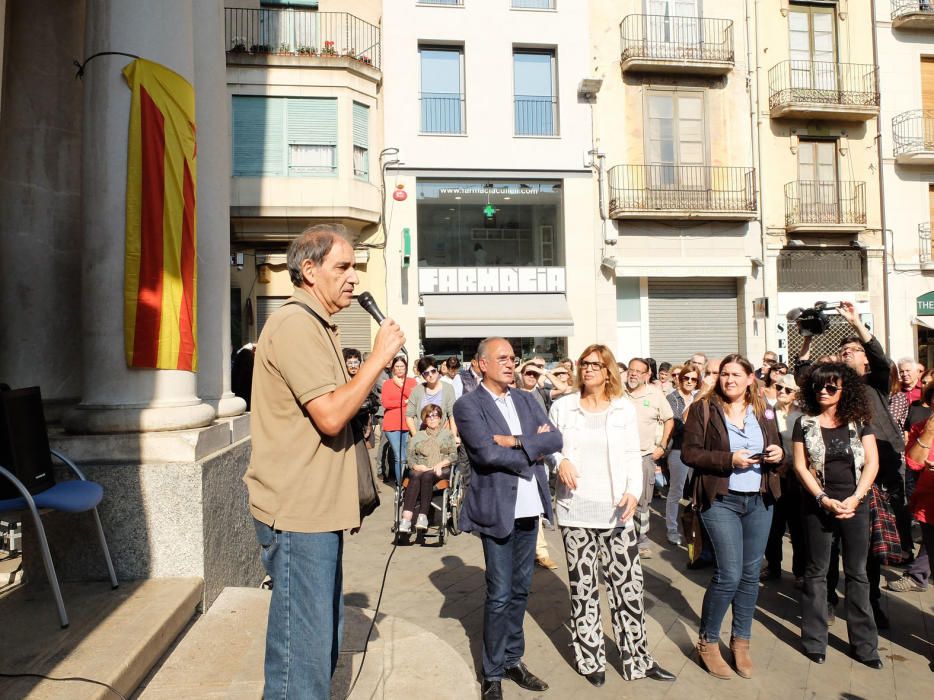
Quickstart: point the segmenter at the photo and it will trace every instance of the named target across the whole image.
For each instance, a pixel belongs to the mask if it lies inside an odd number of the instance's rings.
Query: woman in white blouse
[[[564,451],[552,455],[558,471],[556,516],[565,546],[571,591],[572,637],[578,672],[599,688],[605,681],[606,658],[599,606],[599,566],[607,589],[614,630],[622,661],[623,678],[629,680],[646,677],[672,682],[676,677],[658,666],[649,653],[644,619],[643,578],[632,517],[642,491],[642,469],[635,409],[622,395],[622,384],[616,360],[606,345],[590,345],[579,358],[577,370],[578,392],[558,399],[551,408],[550,419],[564,437]]]

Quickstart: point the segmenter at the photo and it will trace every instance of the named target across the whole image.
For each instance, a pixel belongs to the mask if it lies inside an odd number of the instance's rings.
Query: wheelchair
[[[428,529],[414,534],[418,536],[424,533],[423,537],[436,537],[440,546],[444,546],[448,537],[460,534],[458,521],[466,492],[469,465],[462,447],[458,451],[458,460],[451,468],[451,472],[447,479],[442,479],[435,483],[428,515]],[[397,528],[402,516],[404,492],[409,483],[408,466],[404,461],[402,484],[396,486],[394,493],[394,506],[395,520],[391,528],[396,544],[406,540],[408,534],[398,532]]]

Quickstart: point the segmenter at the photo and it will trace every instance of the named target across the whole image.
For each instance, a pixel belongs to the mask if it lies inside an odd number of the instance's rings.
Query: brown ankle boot
[[[719,647],[719,640],[715,640],[707,641],[699,638],[696,648],[701,665],[713,676],[722,679],[730,679],[733,675],[732,670],[722,657]]]
[[[731,637],[730,648],[734,658],[735,667],[738,674],[742,677],[747,679],[751,678],[754,670],[753,663],[750,654],[750,641],[746,639]]]

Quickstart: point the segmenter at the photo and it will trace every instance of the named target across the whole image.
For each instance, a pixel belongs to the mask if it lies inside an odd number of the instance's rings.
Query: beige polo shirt
[[[252,457],[244,478],[248,489],[251,514],[258,520],[277,529],[298,532],[328,532],[356,527],[360,525],[356,462],[350,423],[335,438],[321,434],[303,408],[307,402],[332,391],[349,380],[343,360],[339,357],[340,341],[336,325],[325,326],[302,307],[294,304],[284,306],[274,312],[265,323],[257,345],[254,367],[251,411]],[[304,302],[331,325],[331,317],[311,294],[297,288],[291,299]]]
[[[635,392],[624,391],[624,396],[631,401],[636,409],[640,444],[640,451],[643,455],[651,453],[658,446],[658,442],[662,432],[662,424],[667,420],[673,418],[673,413],[671,407],[663,393],[660,389],[652,385],[645,385]]]

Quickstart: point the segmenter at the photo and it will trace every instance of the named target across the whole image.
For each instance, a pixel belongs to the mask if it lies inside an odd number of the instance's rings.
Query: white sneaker
[[[416,525],[415,524],[416,530],[428,530],[428,520],[427,515],[423,514],[419,514],[417,518]]]
[[[411,520],[407,519],[401,519],[399,527],[399,532],[405,534],[411,533],[412,529],[412,525]]]
[[[668,542],[674,545],[679,546],[683,544],[683,540],[679,534],[675,533],[676,534],[668,534],[667,538]]]

